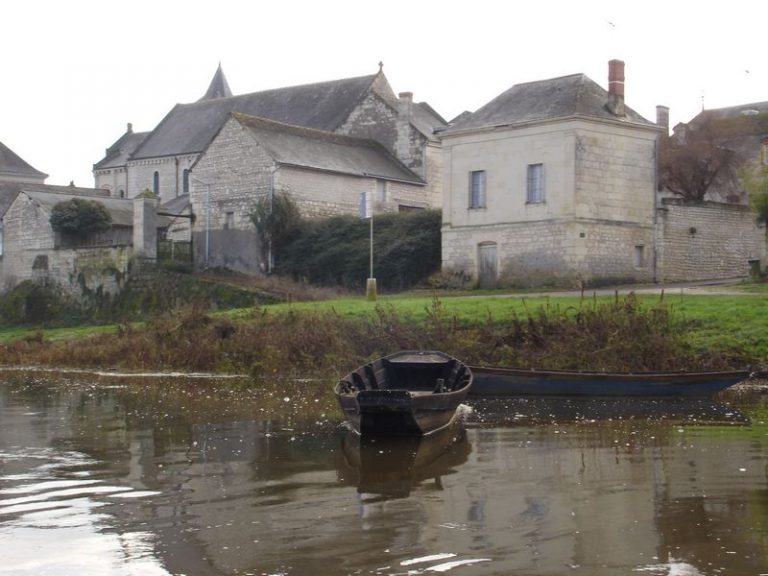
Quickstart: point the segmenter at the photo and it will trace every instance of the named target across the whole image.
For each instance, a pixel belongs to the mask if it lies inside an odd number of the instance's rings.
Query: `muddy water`
[[[328,386],[308,382],[247,392],[238,381],[106,378],[2,373],[0,377],[0,575],[312,575],[393,574],[658,575],[768,574],[768,396],[732,391],[712,401],[488,400],[470,402],[464,424],[428,441],[362,443],[343,427]]]

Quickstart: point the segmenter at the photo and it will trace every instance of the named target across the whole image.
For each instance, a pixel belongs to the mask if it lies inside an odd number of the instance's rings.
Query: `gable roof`
[[[133,227],[134,200],[130,199],[118,198],[103,194],[103,191],[96,189],[88,189],[63,186],[45,186],[33,187],[23,186],[20,191],[32,199],[42,207],[50,212],[56,204],[75,198],[84,198],[96,201],[104,205],[110,214],[113,226]],[[157,228],[167,227],[170,221],[167,216],[157,215]]]
[[[130,156],[141,144],[151,132],[140,132],[134,133],[130,124],[128,130],[113,144],[107,149],[105,157],[93,166],[94,170],[122,167],[126,166],[128,160]]]
[[[34,168],[1,142],[0,143],[0,175],[6,177],[35,178],[46,179],[48,175]]]
[[[243,95],[199,101],[191,104],[177,104],[143,142],[133,154],[132,159],[142,159],[203,152],[232,111],[269,119],[282,123],[329,131],[333,131],[343,124],[355,106],[365,95],[380,74],[276,89]]]
[[[415,184],[425,183],[395,158],[379,143],[375,141],[275,122],[271,120],[236,113],[231,116],[251,133],[277,163],[325,171],[399,181]]]
[[[710,115],[714,115],[720,118],[732,118],[744,116],[748,117],[768,113],[768,101],[751,103],[720,108],[703,110],[692,119],[690,123],[694,123],[699,118]]]
[[[531,122],[574,117],[590,117],[652,127],[657,126],[625,105],[625,116],[621,117],[612,114],[607,108],[608,92],[584,74],[574,74],[567,76],[515,85],[492,100],[472,114],[457,118],[456,123],[442,133],[443,134],[472,129],[512,126]]]
[[[0,182],[0,217],[2,217],[20,192],[46,192],[60,195],[77,196],[84,196],[100,198],[109,197],[109,192],[101,189],[74,187],[76,186],[63,186],[38,183],[12,182]]]

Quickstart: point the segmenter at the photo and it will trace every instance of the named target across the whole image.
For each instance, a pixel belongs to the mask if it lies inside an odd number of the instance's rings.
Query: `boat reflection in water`
[[[612,397],[592,398],[521,397],[517,398],[475,398],[471,403],[473,411],[472,425],[482,427],[534,426],[556,423],[568,423],[610,421],[638,421],[718,425],[723,424],[745,425],[749,423],[749,418],[732,406],[716,399],[702,398],[616,398]]]
[[[351,430],[342,437],[336,460],[339,479],[356,487],[366,502],[408,497],[414,488],[427,481],[433,480],[432,489],[442,490],[442,477],[455,473],[457,467],[467,461],[471,448],[462,419],[456,418],[452,424],[428,436],[374,437],[362,436]]]

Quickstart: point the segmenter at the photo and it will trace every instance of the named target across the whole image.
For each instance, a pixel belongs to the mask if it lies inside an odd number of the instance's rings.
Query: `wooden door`
[[[492,288],[496,286],[498,275],[498,264],[497,245],[494,243],[483,243],[478,246],[478,284],[480,288]]]

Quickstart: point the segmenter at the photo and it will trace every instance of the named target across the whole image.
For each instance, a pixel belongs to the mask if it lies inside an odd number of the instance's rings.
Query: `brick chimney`
[[[608,110],[616,116],[625,116],[624,97],[625,76],[624,71],[625,64],[623,61],[614,59],[609,61],[608,101],[607,106]]]
[[[661,105],[656,105],[656,123],[657,125],[666,129],[668,134],[669,126],[669,107]]]

